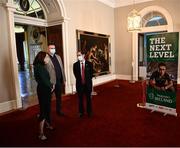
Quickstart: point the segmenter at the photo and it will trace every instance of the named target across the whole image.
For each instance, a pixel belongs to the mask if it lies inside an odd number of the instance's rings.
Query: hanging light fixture
[[[139,12],[134,8],[133,9],[128,15],[127,22],[128,27],[127,25],[128,32],[129,30],[130,32],[133,31],[137,31],[141,30],[141,15],[137,13]],[[134,0],[133,1],[133,8],[135,4]]]
[[[141,17],[137,10],[136,11],[134,7],[135,3],[134,0],[133,1],[133,10],[128,14],[127,23],[128,26],[127,27],[128,31],[131,32],[140,31],[141,29]],[[134,62],[133,53],[133,38],[132,40],[132,44],[131,46],[132,50],[132,54],[131,52],[132,56],[132,59],[131,63],[132,61],[131,65],[132,63],[131,68],[131,80],[128,82],[132,83],[135,83],[135,81],[133,77]]]

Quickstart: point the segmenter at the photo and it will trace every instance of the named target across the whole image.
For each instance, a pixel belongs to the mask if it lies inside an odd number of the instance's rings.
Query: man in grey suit
[[[64,113],[60,110],[62,109],[61,106],[61,90],[63,83],[65,83],[66,79],[65,81],[65,75],[63,66],[62,61],[60,56],[55,53],[56,52],[55,45],[54,43],[49,43],[48,46],[48,52],[50,60],[50,61],[47,65],[46,67],[49,73],[50,77],[50,79],[51,83],[55,85],[55,89],[54,90],[56,98],[56,111],[57,115],[62,116],[64,116]]]

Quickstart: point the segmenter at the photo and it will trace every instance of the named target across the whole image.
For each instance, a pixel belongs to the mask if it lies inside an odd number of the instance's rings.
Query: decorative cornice
[[[5,6],[11,8],[16,9],[16,6],[14,4],[10,3],[6,3]]]
[[[131,0],[97,0],[113,8],[122,7],[126,6],[134,4],[133,3],[133,1]],[[145,2],[154,1],[152,0],[136,0],[135,3],[136,4]]]
[[[8,3],[0,2],[0,6],[2,6],[6,7],[10,9],[16,9],[15,5],[11,3]]]
[[[127,1],[123,0],[120,0],[122,1],[118,1],[115,5],[115,7],[121,7],[130,5],[134,5],[133,4],[132,0],[131,1],[125,0]],[[135,4],[142,3],[152,1],[154,0],[136,0],[135,3]]]
[[[114,0],[97,0],[113,8],[115,8],[116,4]]]
[[[15,18],[15,22],[18,23],[22,23],[23,22],[25,24],[33,25],[34,23],[35,21],[36,23],[36,25],[41,26],[47,26],[47,21],[43,19],[36,18],[27,16],[25,16],[14,14]]]
[[[64,22],[67,22],[71,19],[67,17],[61,17],[57,20],[48,20],[47,22],[47,26],[53,26],[61,24]]]

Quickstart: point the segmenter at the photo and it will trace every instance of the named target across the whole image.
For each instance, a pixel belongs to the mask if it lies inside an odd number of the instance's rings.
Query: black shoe
[[[92,113],[88,113],[88,117],[92,117]]]
[[[57,112],[57,115],[60,116],[64,116],[66,115],[62,112]]]
[[[81,114],[80,112],[79,117],[82,118],[84,114],[82,112]]]

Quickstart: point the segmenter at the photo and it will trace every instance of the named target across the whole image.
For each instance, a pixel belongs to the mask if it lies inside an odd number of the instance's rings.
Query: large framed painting
[[[93,76],[96,77],[101,75],[105,75],[110,73],[110,44],[109,40],[110,36],[109,35],[101,34],[90,32],[85,31],[77,30],[77,50],[80,50],[84,52],[86,60],[92,62],[93,66]]]

